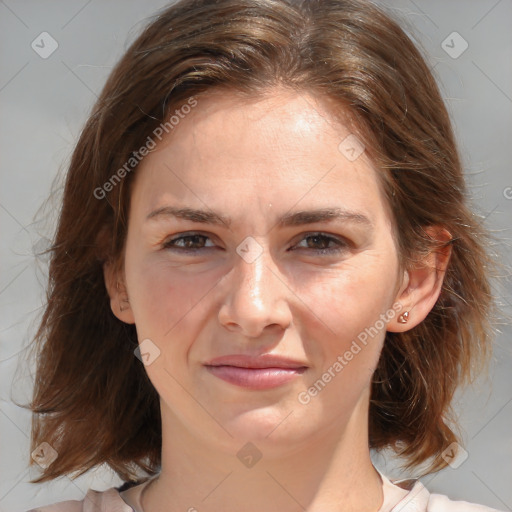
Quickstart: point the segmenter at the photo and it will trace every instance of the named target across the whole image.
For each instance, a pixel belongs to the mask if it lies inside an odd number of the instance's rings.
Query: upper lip
[[[233,366],[245,368],[304,368],[307,366],[301,362],[277,355],[267,354],[256,356],[237,354],[223,356],[217,357],[207,362],[205,366]]]

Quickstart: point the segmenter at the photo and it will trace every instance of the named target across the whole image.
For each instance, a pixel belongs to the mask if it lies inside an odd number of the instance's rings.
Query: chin
[[[234,413],[230,418],[226,418],[223,424],[236,441],[243,444],[250,441],[258,446],[265,447],[288,447],[292,444],[299,443],[312,436],[319,426],[311,424],[306,417],[299,418],[296,410],[290,407],[284,408],[277,405],[248,409],[246,404],[243,412]]]

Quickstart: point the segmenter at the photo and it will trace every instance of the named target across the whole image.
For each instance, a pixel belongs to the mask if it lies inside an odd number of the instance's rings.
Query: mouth
[[[240,387],[257,390],[269,389],[280,386],[291,381],[301,375],[308,367],[300,362],[274,355],[251,356],[241,355],[231,355],[216,358],[208,362],[205,366],[208,371],[215,376],[229,383]]]

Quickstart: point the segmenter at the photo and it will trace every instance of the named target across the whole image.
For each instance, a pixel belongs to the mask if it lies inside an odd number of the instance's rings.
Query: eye
[[[208,249],[215,246],[213,245],[208,247],[204,245],[205,241],[210,239],[208,236],[197,233],[191,233],[176,237],[167,241],[163,244],[163,248],[172,250],[176,250],[184,252],[195,252],[203,248]]]
[[[321,233],[308,233],[302,238],[301,242],[306,240],[306,249],[310,249],[320,254],[331,254],[338,253],[345,250],[349,247],[349,243],[342,239]],[[334,246],[328,247],[330,243],[335,245]],[[304,249],[304,247],[300,247],[300,249]],[[295,246],[299,248],[299,245]],[[318,247],[311,247],[316,246]]]

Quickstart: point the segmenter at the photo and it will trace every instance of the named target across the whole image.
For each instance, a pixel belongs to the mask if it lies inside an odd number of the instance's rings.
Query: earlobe
[[[437,227],[430,227],[425,230],[429,237],[437,242],[438,247],[431,250],[428,254],[417,261],[406,273],[406,277],[394,301],[402,306],[395,317],[388,323],[387,330],[391,332],[403,332],[411,329],[423,321],[432,309],[439,297],[451,254],[451,235],[446,229]]]
[[[111,309],[114,315],[120,320],[128,324],[133,324],[135,323],[132,309],[131,308],[127,291],[123,280],[119,277],[120,271],[115,271],[113,265],[109,263],[104,263],[103,270],[105,283],[110,300]]]

